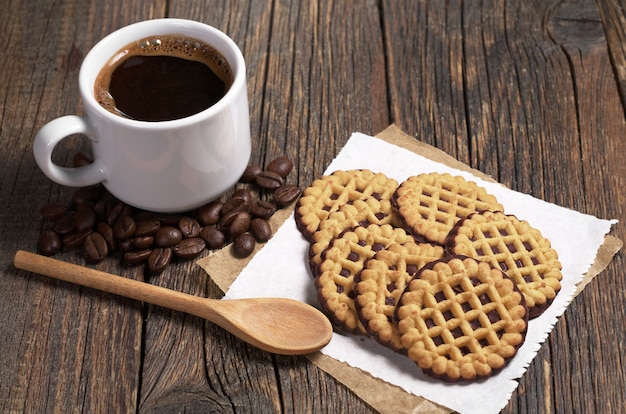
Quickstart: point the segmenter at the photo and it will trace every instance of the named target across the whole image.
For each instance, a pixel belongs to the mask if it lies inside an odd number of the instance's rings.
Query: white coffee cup
[[[118,199],[138,208],[158,212],[180,212],[196,208],[218,197],[238,181],[249,162],[251,146],[245,63],[241,51],[229,37],[215,28],[199,22],[169,18],[144,21],[124,27],[107,36],[94,46],[84,59],[79,74],[79,86],[85,116],[69,115],[55,119],[42,127],[35,138],[33,151],[37,164],[50,179],[62,185],[80,187],[101,183]],[[112,113],[100,105],[94,95],[94,84],[101,69],[116,52],[132,42],[154,35],[182,35],[197,39],[211,46],[225,58],[233,72],[233,82],[226,94],[217,103],[194,115],[179,119],[155,122],[133,120]],[[94,160],[92,164],[76,168],[62,167],[52,162],[52,153],[56,145],[65,138],[75,134],[82,134],[90,138]]]

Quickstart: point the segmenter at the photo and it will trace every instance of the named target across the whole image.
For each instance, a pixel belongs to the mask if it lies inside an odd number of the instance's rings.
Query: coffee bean
[[[103,236],[96,232],[92,232],[85,238],[84,243],[84,251],[86,256],[89,261],[94,262],[99,262],[106,258],[109,253],[108,249],[107,244]]]
[[[130,215],[131,211],[130,207],[121,201],[109,200],[107,206],[107,214],[106,212],[107,222],[112,225],[121,217],[126,215]]]
[[[102,221],[97,223],[96,229],[104,238],[107,243],[107,247],[111,253],[116,247],[116,241],[114,236],[113,229],[108,223]]]
[[[62,248],[62,242],[61,238],[57,233],[52,230],[45,230],[40,233],[37,244],[37,251],[41,254],[47,256],[52,256],[60,252]]]
[[[226,238],[223,232],[218,229],[215,225],[207,226],[202,229],[200,233],[200,237],[205,241],[207,248],[212,249],[219,249],[223,247],[225,243]]]
[[[172,248],[172,252],[178,257],[185,259],[190,259],[196,257],[204,250],[206,246],[205,242],[202,238],[198,237],[188,238],[183,240],[174,246]]]
[[[147,264],[149,270],[153,273],[160,273],[165,270],[170,263],[172,256],[172,252],[171,248],[167,247],[158,247],[153,249],[148,257]]]
[[[182,232],[178,228],[171,226],[162,226],[157,232],[154,237],[155,241],[155,245],[159,247],[170,247],[175,245],[181,241],[183,237]]]
[[[135,215],[134,218],[136,222],[135,236],[148,236],[153,235],[159,230],[161,226],[161,222],[156,218],[152,217],[153,218],[143,218],[140,216]]]
[[[278,173],[270,171],[262,171],[256,178],[255,183],[260,187],[267,190],[273,190],[279,187],[283,184],[283,179]]]
[[[49,220],[53,220],[59,218],[69,210],[67,204],[59,202],[52,202],[46,204],[40,209],[40,213],[42,217]]]
[[[221,222],[222,229],[229,235],[234,238],[248,230],[250,225],[251,219],[250,215],[246,212],[233,212],[224,217],[223,222]]]
[[[232,197],[224,203],[223,207],[221,211],[222,216],[226,215],[232,212],[249,211],[249,202],[242,197]]]
[[[256,179],[257,176],[262,172],[262,168],[260,166],[251,164],[247,166],[240,180],[243,183],[254,183]]]
[[[286,178],[289,174],[293,168],[293,164],[291,160],[285,157],[278,157],[270,162],[266,167],[266,171],[271,171],[279,174],[282,178]]]
[[[256,243],[254,237],[248,233],[244,233],[236,237],[232,245],[232,251],[235,256],[241,258],[248,257],[254,250]]]
[[[200,208],[198,212],[198,218],[201,223],[206,226],[211,225],[215,225],[220,221],[221,215],[221,210],[223,207],[223,203],[219,202],[212,202]]]
[[[84,208],[77,211],[74,217],[75,229],[80,232],[93,229],[97,222],[97,217],[95,211],[91,208]]]
[[[119,240],[125,240],[131,238],[135,233],[136,228],[136,224],[134,220],[131,216],[126,215],[119,218],[115,223],[113,227],[114,236]]]
[[[126,252],[123,257],[123,263],[134,265],[142,263],[146,261],[152,252],[152,249],[141,249],[143,250],[138,250]]]
[[[181,231],[184,238],[194,238],[198,236],[202,227],[201,226],[198,221],[193,218],[186,216],[182,216],[178,223],[178,226]]]
[[[94,210],[99,220],[104,221],[106,221],[107,213],[107,199],[108,198],[104,197],[99,200],[98,200],[94,206]]]
[[[57,234],[62,235],[68,234],[75,230],[75,224],[74,217],[76,213],[75,211],[69,211],[64,214],[55,220],[52,226],[52,230],[54,230]]]
[[[83,245],[85,239],[93,230],[91,228],[81,231],[75,231],[71,233],[67,234],[63,237],[63,246],[71,248],[79,247]]]
[[[284,185],[275,189],[273,194],[276,202],[279,206],[284,207],[288,205],[297,200],[301,193],[300,188],[294,185]]]
[[[133,250],[133,240],[134,239],[130,238],[129,239],[121,240],[118,241],[117,244],[122,252],[128,252]]]
[[[147,249],[151,247],[154,243],[154,237],[152,236],[137,236],[132,238],[132,244],[134,248],[139,249]]]
[[[250,208],[250,213],[253,217],[257,217],[265,219],[269,219],[276,211],[276,206],[272,203],[268,201],[260,199],[256,199],[252,204]]]
[[[272,230],[270,225],[268,221],[264,219],[260,218],[256,218],[251,221],[250,226],[250,231],[252,235],[253,235],[257,242],[266,242],[271,238],[272,234]]]
[[[239,197],[245,200],[248,205],[250,205],[253,199],[251,191],[247,188],[238,188],[233,194],[230,198]]]
[[[181,219],[182,215],[183,214],[162,214],[156,216],[159,221],[160,221],[162,225],[171,226],[177,226],[180,219]]]

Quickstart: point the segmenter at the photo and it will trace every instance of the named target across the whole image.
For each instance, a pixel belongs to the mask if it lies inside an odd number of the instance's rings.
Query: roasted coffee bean
[[[200,237],[205,241],[207,248],[212,249],[219,249],[223,247],[225,243],[226,238],[223,232],[218,229],[215,225],[211,225],[203,228],[200,233]]]
[[[52,202],[46,204],[40,209],[40,213],[42,217],[49,220],[53,220],[59,218],[69,210],[67,204],[58,202]]]
[[[256,179],[257,176],[262,172],[262,168],[260,166],[251,164],[247,166],[241,178],[240,177],[240,182],[245,183],[254,183]]]
[[[69,211],[64,214],[55,220],[52,226],[52,230],[54,230],[57,234],[62,235],[68,234],[75,230],[75,224],[74,217],[76,213],[75,211]]]
[[[256,245],[255,239],[250,233],[244,233],[236,237],[232,245],[232,251],[235,256],[242,258],[247,257],[253,252]]]
[[[117,219],[113,227],[114,236],[119,240],[125,240],[131,238],[135,233],[136,228],[136,224],[134,220],[131,216],[125,215]]]
[[[160,221],[162,225],[171,226],[177,226],[178,223],[182,216],[182,214],[161,214],[156,216],[159,221]]]
[[[135,236],[148,236],[153,235],[159,230],[161,226],[161,222],[156,218],[144,218],[140,216],[135,215],[134,218],[136,222]]]
[[[153,273],[160,273],[165,270],[170,263],[172,256],[172,252],[171,248],[167,247],[158,247],[153,249],[148,257],[147,264],[149,270]]]
[[[251,191],[247,188],[239,188],[237,189],[236,189],[231,197],[231,198],[238,197],[243,198],[246,202],[249,206],[250,205],[253,199],[253,197]]]
[[[198,219],[203,226],[213,225],[217,224],[221,218],[221,210],[223,207],[223,203],[216,201],[208,204],[202,207],[198,211]]]
[[[61,238],[57,233],[52,230],[45,230],[40,233],[37,244],[37,251],[41,254],[47,256],[52,256],[58,253],[62,250],[62,242]]]
[[[300,188],[294,185],[284,185],[275,189],[273,194],[276,202],[279,206],[284,207],[288,205],[297,200],[301,193]]]
[[[190,259],[196,257],[204,250],[206,246],[205,242],[202,238],[198,237],[188,238],[183,240],[174,246],[172,248],[172,252],[178,257],[185,259]]]
[[[272,203],[268,201],[260,199],[256,199],[252,204],[250,208],[250,213],[253,217],[257,217],[265,219],[269,219],[276,211],[276,206]]]
[[[140,250],[136,250],[127,252],[123,255],[123,262],[127,264],[134,265],[146,262],[152,251],[151,249],[144,249]]]
[[[91,208],[84,208],[77,211],[74,217],[75,229],[79,232],[90,230],[94,228],[97,222],[97,217],[95,211]]]
[[[266,167],[266,171],[271,171],[279,174],[282,178],[286,178],[293,169],[293,164],[291,160],[285,157],[278,157],[270,162]]]
[[[262,171],[256,178],[255,183],[260,187],[267,190],[273,190],[279,187],[283,184],[283,179],[278,173],[270,171]]]
[[[95,213],[95,204],[97,204],[93,201],[87,200],[85,200],[75,206],[75,210],[78,212],[88,209],[90,210],[94,210],[94,215]]]
[[[260,218],[256,218],[251,221],[250,226],[250,231],[253,236],[257,242],[266,242],[271,238],[272,234],[272,230],[270,225],[268,221],[264,219]]]
[[[116,241],[114,236],[112,227],[107,223],[102,221],[97,223],[96,229],[104,238],[107,243],[107,247],[111,253],[116,247]]]
[[[107,199],[108,198],[104,197],[99,200],[98,200],[94,206],[94,210],[99,220],[104,221],[106,221],[107,215]]]
[[[86,256],[89,261],[94,262],[100,262],[108,256],[109,252],[106,241],[103,236],[96,232],[92,232],[85,238],[84,243],[84,251]]]
[[[134,248],[141,249],[147,249],[151,247],[154,243],[154,237],[152,236],[137,236],[132,238],[132,244]]]
[[[223,220],[220,224],[222,230],[233,238],[245,232],[249,229],[251,219],[250,215],[246,212],[233,212],[226,215]]]
[[[128,252],[133,250],[133,240],[134,239],[130,238],[129,239],[121,240],[118,241],[117,244],[122,252]]]
[[[132,216],[138,224],[140,221],[144,221],[157,220],[158,222],[158,218],[156,214],[152,212],[148,211],[140,210],[141,211],[134,212]]]
[[[178,221],[178,226],[181,231],[184,238],[193,238],[198,237],[202,227],[197,220],[191,217],[184,216]]]
[[[159,247],[170,247],[175,245],[181,241],[183,237],[182,232],[177,227],[169,226],[162,226],[156,233],[154,237],[155,241],[155,245]]]
[[[81,231],[77,231],[67,234],[63,238],[63,247],[75,248],[84,245],[84,241],[86,238],[93,230],[91,228]]]
[[[109,200],[107,207],[107,222],[112,225],[121,217],[131,214],[131,208],[123,202],[114,200]]]
[[[221,212],[222,216],[226,215],[232,212],[249,211],[249,206],[250,206],[249,202],[242,197],[235,196],[231,198],[225,202],[222,208]]]

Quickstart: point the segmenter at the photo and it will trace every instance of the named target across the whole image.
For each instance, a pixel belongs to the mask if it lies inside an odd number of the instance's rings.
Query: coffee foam
[[[192,37],[176,35],[160,35],[143,38],[124,47],[114,54],[103,67],[97,77],[94,86],[94,95],[99,104],[110,112],[121,116],[125,116],[116,109],[114,100],[108,90],[112,74],[118,66],[130,57],[139,55],[172,56],[196,61],[206,64],[223,81],[228,90],[233,82],[233,76],[230,66],[227,61],[219,52],[209,45]]]

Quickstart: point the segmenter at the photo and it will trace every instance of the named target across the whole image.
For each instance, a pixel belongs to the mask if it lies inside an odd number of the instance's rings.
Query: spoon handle
[[[111,274],[91,268],[65,262],[37,254],[20,250],[15,253],[14,262],[15,267],[24,270],[110,293],[183,312],[209,319],[211,312],[206,311],[207,299],[138,281]],[[204,308],[204,312],[198,312],[199,308]]]

